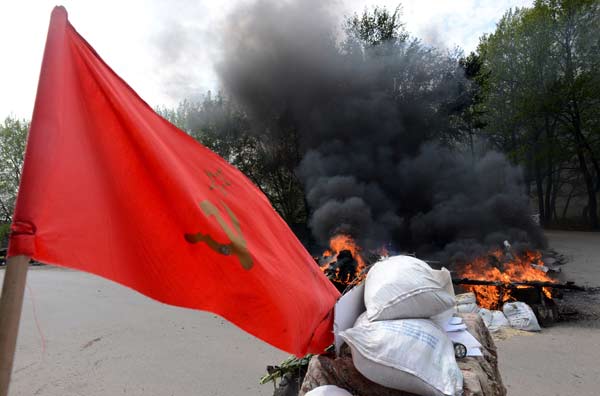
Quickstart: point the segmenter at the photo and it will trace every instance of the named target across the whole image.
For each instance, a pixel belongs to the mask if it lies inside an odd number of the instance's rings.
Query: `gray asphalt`
[[[266,365],[279,362],[288,355],[247,334],[224,320],[209,313],[167,306],[114,283],[85,273],[48,267],[33,267],[29,272],[10,395],[78,396],[113,395],[272,395],[272,385],[258,385],[259,378],[264,374]]]
[[[167,306],[152,300],[124,287],[88,274],[51,267],[34,267],[29,272],[11,391],[11,395],[79,396],[112,395],[272,395],[272,386],[257,384],[267,365],[279,362],[288,355],[250,336],[222,319],[212,314]],[[537,335],[525,337],[518,336],[498,342],[500,365],[503,378],[511,396],[570,396],[600,396],[600,324],[598,320],[560,324]],[[569,257],[570,262],[563,267],[562,278],[590,286],[600,286],[600,233],[547,232],[552,247]],[[0,269],[0,280],[5,273]]]
[[[596,319],[583,321],[560,323],[533,336],[511,338],[507,340],[497,342],[501,374],[510,396],[600,396],[600,321]],[[600,233],[549,231],[547,235],[552,248],[567,256],[570,261],[562,267],[561,280],[573,280],[580,285],[600,287]],[[578,307],[600,312],[600,296],[583,294],[581,298],[589,300],[580,301]]]

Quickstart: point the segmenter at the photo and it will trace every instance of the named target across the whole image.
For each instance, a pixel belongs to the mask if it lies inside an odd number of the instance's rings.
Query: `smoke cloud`
[[[351,37],[341,37],[336,10],[317,1],[276,1],[259,0],[240,7],[231,14],[229,28],[223,32],[223,58],[217,69],[226,92],[247,109],[259,133],[267,133],[273,123],[285,121],[287,127],[293,127],[299,134],[304,155],[297,172],[304,184],[307,201],[311,211],[310,226],[315,238],[324,245],[336,233],[345,233],[357,238],[362,245],[371,248],[390,243],[399,251],[413,251],[422,256],[456,260],[486,251],[506,239],[520,246],[545,246],[542,231],[531,220],[521,172],[498,153],[490,152],[475,160],[453,147],[453,111],[463,103],[466,82],[454,56],[437,51],[414,40],[385,43],[375,48],[364,49]]]

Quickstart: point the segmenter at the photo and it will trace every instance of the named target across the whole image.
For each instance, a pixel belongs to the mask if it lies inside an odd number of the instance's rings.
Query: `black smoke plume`
[[[259,1],[239,7],[230,17],[230,29],[224,32],[224,58],[217,69],[226,92],[247,109],[258,133],[271,133],[274,124],[294,129],[298,133],[304,154],[297,171],[303,182],[310,211],[310,226],[316,239],[324,245],[331,236],[340,233],[350,234],[364,246],[372,248],[389,243],[400,251],[415,251],[420,255],[448,260],[479,254],[507,240],[518,245],[538,247],[545,245],[544,235],[531,219],[520,170],[512,166],[500,153],[490,152],[475,159],[461,150],[461,137],[456,116],[464,105],[467,83],[454,55],[443,53],[401,35],[373,45],[351,33],[340,36],[340,21],[333,10],[316,1]]]

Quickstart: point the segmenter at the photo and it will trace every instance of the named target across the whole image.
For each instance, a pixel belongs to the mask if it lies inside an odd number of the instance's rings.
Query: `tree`
[[[499,70],[496,64],[496,74],[500,74],[507,87],[511,97],[509,101],[505,102],[512,111],[515,126],[511,133],[511,140],[513,157],[525,162],[529,177],[535,184],[539,209],[542,222],[546,224],[551,223],[553,211],[549,204],[552,195],[556,157],[554,137],[556,126],[552,109],[547,104],[552,84],[556,79],[558,68],[552,50],[551,27],[544,9],[522,9],[516,11],[502,21],[495,35],[502,34],[501,28],[505,27],[510,33],[501,37],[512,41],[507,43],[511,50],[512,58],[506,57],[506,53],[497,54],[506,62],[510,62],[510,66],[505,64],[504,75]],[[507,47],[500,46],[501,51]],[[500,95],[500,100],[506,99]]]
[[[386,7],[374,7],[370,13],[366,8],[361,15],[355,14],[345,21],[344,29],[346,34],[346,47],[351,46],[353,42],[359,44],[365,47],[375,47],[384,44],[404,42],[408,39],[408,34],[404,28],[404,24],[400,21],[401,7],[399,4],[393,12],[388,11]]]
[[[554,103],[558,121],[570,135],[579,167],[586,186],[588,197],[588,215],[590,226],[594,229],[599,229],[597,194],[600,189],[600,165],[599,161],[600,149],[598,138],[600,127],[598,123],[598,113],[600,109],[600,78],[597,73],[600,62],[600,40],[597,35],[600,30],[600,4],[593,0],[538,0],[535,8],[546,9],[550,17],[559,65],[562,72],[555,85],[556,99]]]
[[[536,1],[534,7],[510,10],[500,20],[493,34],[482,37],[478,50],[482,65],[476,78],[480,84],[482,93],[478,111],[486,135],[492,144],[510,155],[513,160],[524,165],[528,180],[534,183],[541,220],[547,225],[556,219],[556,200],[565,185],[565,175],[573,175],[571,169],[575,163],[586,186],[588,201],[587,221],[592,228],[598,228],[597,200],[600,172],[598,164],[597,119],[600,87],[596,70],[598,63],[598,39],[592,36],[598,29],[598,2],[584,0],[554,0],[550,1]],[[570,177],[574,183],[580,177]]]
[[[444,51],[425,45],[418,39],[409,35],[401,18],[401,6],[391,11],[384,7],[374,7],[370,10],[365,9],[361,15],[355,14],[345,21],[344,28],[346,36],[341,45],[340,56],[348,59],[342,63],[352,66],[351,77],[357,79],[364,79],[363,91],[365,95],[386,95],[394,102],[400,117],[404,118],[403,123],[413,125],[424,132],[419,141],[411,142],[411,146],[417,147],[426,140],[436,140],[446,145],[462,144],[467,132],[461,122],[462,118],[461,113],[469,107],[472,101],[471,82],[464,78],[463,72],[458,63],[461,55],[460,50]]]
[[[463,70],[465,77],[469,82],[465,89],[464,97],[465,101],[464,105],[457,119],[460,128],[464,129],[464,134],[467,138],[473,164],[475,161],[475,139],[485,125],[482,119],[482,109],[480,105],[482,101],[482,87],[486,82],[486,76],[482,71],[482,59],[477,53],[471,52],[468,56],[460,59],[459,64]]]
[[[8,227],[11,223],[18,189],[21,175],[21,171],[23,163],[26,140],[30,122],[12,117],[7,117],[0,126],[0,224],[2,224],[0,231],[0,239],[4,240],[8,233]]]

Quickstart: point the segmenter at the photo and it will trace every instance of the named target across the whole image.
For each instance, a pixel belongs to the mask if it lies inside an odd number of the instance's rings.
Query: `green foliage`
[[[365,46],[371,47],[380,45],[384,43],[390,43],[403,42],[408,38],[408,34],[404,29],[404,24],[400,21],[401,7],[399,4],[392,13],[384,7],[375,7],[369,12],[366,8],[361,15],[355,14],[346,20],[344,28],[347,35],[350,40],[355,40]]]
[[[11,224],[9,223],[1,223],[0,226],[0,245],[3,246],[7,246],[8,242],[8,238],[10,233],[10,228]]]
[[[587,220],[592,227],[598,227],[596,194],[600,188],[600,147],[598,115],[600,111],[600,79],[597,71],[600,64],[600,42],[598,35],[600,24],[600,3],[592,0],[537,0],[533,7],[509,10],[498,23],[494,33],[482,37],[478,48],[479,66],[466,62],[470,67],[469,73],[477,72],[474,78],[481,89],[474,108],[486,136],[493,145],[524,165],[528,178],[534,185],[542,220],[548,224],[555,218],[557,197],[565,190],[573,191],[573,183],[584,183],[587,191],[589,212]],[[577,169],[581,177],[574,177],[573,168]]]
[[[307,368],[311,358],[312,358],[313,354],[308,354],[302,358],[298,358],[292,355],[287,358],[277,366],[269,366],[267,369],[268,373],[262,377],[259,382],[261,384],[265,384],[272,381],[276,384],[276,380],[284,377],[284,375],[289,373],[292,374],[296,373]]]
[[[11,117],[7,117],[0,126],[0,223],[11,223],[16,198],[20,180],[27,135],[29,128],[29,122]]]

